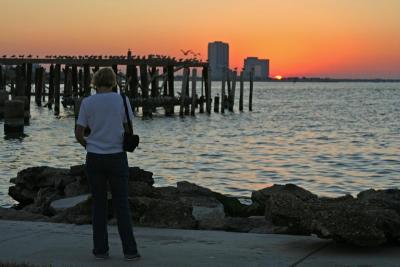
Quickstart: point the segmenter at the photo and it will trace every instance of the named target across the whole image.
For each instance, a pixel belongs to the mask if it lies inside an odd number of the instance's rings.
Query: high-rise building
[[[247,57],[244,61],[244,74],[247,79],[249,78],[249,74],[252,68],[253,70],[254,68],[254,79],[259,80],[265,80],[269,78],[269,59],[258,59],[258,57]]]
[[[229,44],[219,41],[214,41],[216,42],[209,43],[208,46],[208,60],[211,70],[211,75],[212,79],[222,79],[222,76],[225,70],[229,69]]]

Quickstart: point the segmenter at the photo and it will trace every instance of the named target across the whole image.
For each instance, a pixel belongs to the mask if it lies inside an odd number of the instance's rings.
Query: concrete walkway
[[[79,226],[73,225],[30,222],[21,222],[0,220],[0,262],[7,262],[28,263],[45,266],[170,266],[288,266],[400,266],[400,247],[391,246],[371,249],[362,249],[341,245],[311,237],[232,233],[217,231],[176,230],[166,229],[144,228],[135,227],[135,232],[141,254],[143,258],[138,261],[130,262],[123,261],[122,250],[116,226],[109,226],[110,248],[110,259],[101,261],[95,260],[91,254],[92,238],[90,225]]]

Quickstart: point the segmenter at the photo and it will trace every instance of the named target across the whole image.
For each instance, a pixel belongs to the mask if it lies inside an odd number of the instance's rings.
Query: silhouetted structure
[[[229,44],[218,41],[207,44],[209,45],[208,46],[208,60],[212,73],[212,79],[215,80],[221,80],[223,77],[224,73],[228,68],[229,70]]]

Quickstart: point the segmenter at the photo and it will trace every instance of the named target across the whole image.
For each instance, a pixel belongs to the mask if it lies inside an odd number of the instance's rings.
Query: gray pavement
[[[313,237],[233,233],[216,231],[181,230],[148,228],[136,227],[135,233],[141,254],[143,258],[138,261],[130,262],[123,261],[122,250],[116,226],[109,226],[110,254],[110,259],[101,261],[95,260],[91,254],[92,237],[90,225],[77,226],[75,225],[10,221],[0,220],[0,262],[7,262],[28,263],[47,266],[180,266],[322,266],[400,266],[400,246],[391,246],[376,248],[363,249],[340,245]]]

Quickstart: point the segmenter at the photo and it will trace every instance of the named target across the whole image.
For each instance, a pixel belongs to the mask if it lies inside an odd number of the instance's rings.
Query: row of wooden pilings
[[[77,117],[82,98],[91,94],[90,82],[92,73],[98,70],[98,66],[92,67],[87,64],[82,66],[74,65],[66,66],[62,69],[60,64],[51,64],[47,75],[45,68],[39,66],[33,71],[31,62],[15,66],[15,79],[8,83],[1,64],[0,67],[0,118],[4,118],[4,130],[6,135],[13,134],[23,134],[24,125],[29,125],[30,111],[30,102],[32,90],[32,79],[35,85],[34,96],[36,105],[41,107],[47,95],[46,107],[50,108],[54,105],[54,114],[59,116],[60,110],[61,83],[64,83],[63,106],[74,105],[75,117]],[[161,75],[157,67],[141,64],[140,66],[132,65],[127,65],[125,79],[129,86],[125,86],[124,92],[130,99],[133,107],[142,107],[143,118],[150,117],[157,107],[163,107],[167,116],[174,115],[174,106],[179,105],[179,115],[195,115],[195,111],[198,107],[200,113],[206,112],[210,115],[212,102],[211,95],[211,78],[209,66],[202,66],[201,89],[201,97],[197,96],[198,67],[183,67],[182,85],[179,99],[175,96],[174,79],[174,72],[182,68],[174,68],[174,65],[163,66]],[[214,99],[214,112],[219,112],[219,103],[221,103],[221,114],[227,109],[233,112],[237,76],[236,72],[227,70],[222,83],[221,102],[218,95]],[[243,112],[243,71],[240,75],[240,87],[239,110]],[[249,111],[252,111],[252,98],[253,84],[252,75],[250,75]],[[7,84],[11,89],[11,101],[6,88]],[[117,73],[117,65],[112,65],[113,70]],[[158,87],[160,79],[162,79],[162,86]],[[226,85],[228,94],[225,93]],[[60,72],[63,72],[63,80]],[[191,91],[189,89],[191,81]]]

